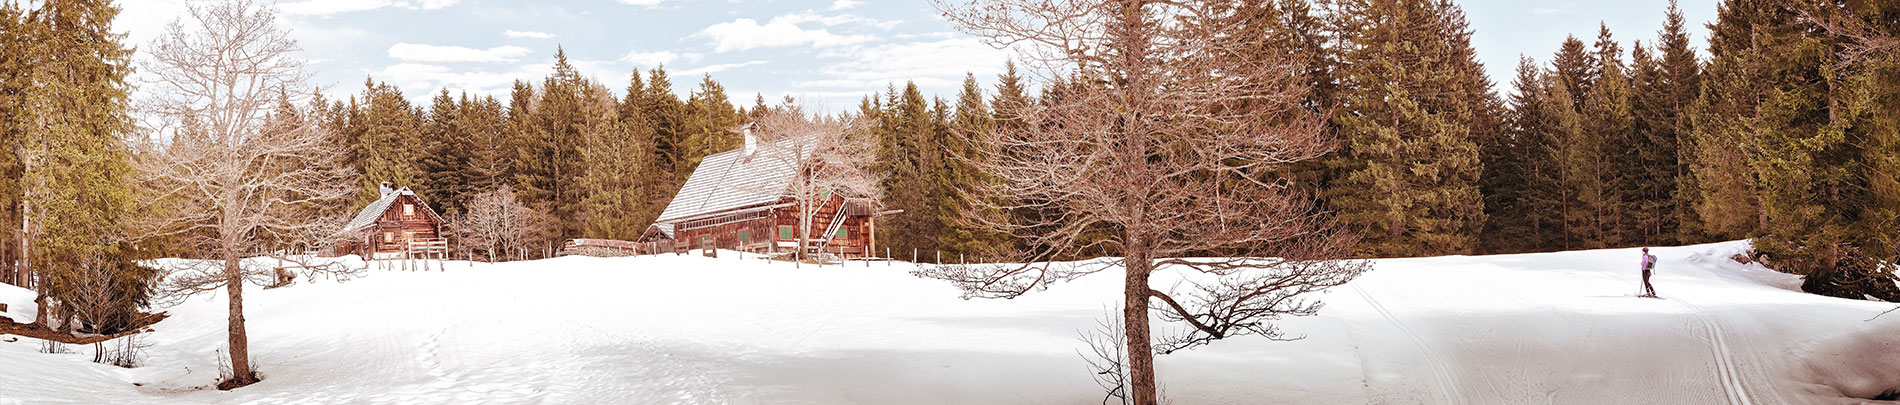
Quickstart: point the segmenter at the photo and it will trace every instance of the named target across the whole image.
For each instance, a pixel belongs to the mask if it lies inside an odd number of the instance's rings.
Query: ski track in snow
[[[1689,308],[1691,313],[1703,326],[1707,334],[1707,340],[1711,353],[1715,360],[1714,368],[1723,389],[1727,403],[1734,405],[1752,405],[1756,403],[1750,399],[1736,370],[1734,356],[1726,341],[1725,334],[1721,326],[1702,310],[1694,305],[1677,297],[1675,301]]]
[[[1432,385],[1442,403],[1460,403],[1463,398],[1459,392],[1457,386],[1451,379],[1451,373],[1447,369],[1447,364],[1440,354],[1441,350],[1429,344],[1408,326],[1394,316],[1376,299],[1362,288],[1360,284],[1349,284],[1355,292],[1382,317],[1404,334],[1420,355],[1424,356],[1431,379]]]

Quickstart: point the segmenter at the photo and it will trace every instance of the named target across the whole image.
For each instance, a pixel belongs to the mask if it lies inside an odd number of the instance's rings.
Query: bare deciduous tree
[[[1022,241],[1021,265],[935,266],[919,270],[919,275],[953,281],[970,297],[1015,297],[1035,289],[1112,268],[1125,268],[1123,316],[1132,403],[1156,403],[1153,355],[1197,346],[1218,339],[1247,334],[1286,339],[1272,321],[1282,316],[1312,315],[1320,305],[1304,294],[1345,283],[1366,269],[1363,262],[1339,261],[1354,240],[1313,207],[1311,197],[1272,173],[1284,165],[1318,158],[1336,147],[1322,132],[1324,120],[1300,103],[1306,91],[1303,66],[1289,54],[1250,53],[1263,38],[1233,35],[1244,16],[1231,1],[1142,1],[976,0],[958,4],[934,1],[952,22],[998,46],[1014,46],[1057,88],[1058,96],[1014,110],[1021,127],[998,129],[975,137],[987,146],[968,160],[998,180],[983,187],[984,198],[972,199],[986,209],[1017,213],[1009,221],[981,215],[965,216],[971,224],[1013,234]],[[1159,318],[1190,325],[1185,335],[1150,339],[1150,302],[1160,302]],[[1180,269],[1187,288],[1153,288],[1150,277],[1160,268]],[[1118,252],[1124,257],[1066,265],[1054,261],[1098,251]]]
[[[463,246],[475,251],[485,251],[490,262],[496,261],[497,255],[508,256],[508,248],[521,246],[529,240],[537,226],[538,214],[518,200],[511,186],[503,185],[499,188],[483,192],[472,197],[467,204],[465,212],[456,214],[449,222],[450,227]]]
[[[254,256],[270,256],[311,272],[351,273],[362,270],[315,262],[307,256],[293,256],[274,248],[318,242],[341,229],[342,218],[312,218],[321,205],[341,202],[352,191],[330,132],[293,105],[291,96],[305,90],[306,76],[296,43],[277,23],[274,9],[248,0],[232,0],[218,3],[188,5],[190,17],[173,23],[150,47],[144,70],[153,75],[153,96],[141,106],[156,122],[157,134],[140,145],[136,160],[142,182],[163,205],[148,207],[154,218],[146,227],[150,236],[170,236],[216,261],[178,261],[167,267],[161,294],[174,299],[221,288],[228,294],[229,350],[233,373],[219,388],[237,388],[257,381],[249,357],[242,296],[244,282],[267,286],[275,282],[270,260],[244,260]]]
[[[796,260],[803,260],[811,247],[810,237],[825,229],[814,229],[813,217],[835,192],[848,201],[875,201],[882,195],[880,174],[870,168],[875,163],[877,143],[866,128],[852,117],[808,114],[805,110],[789,100],[760,114],[751,130],[757,141],[747,147],[757,149],[743,152],[748,154],[747,159],[763,160],[782,167],[799,168],[788,184],[772,184],[768,187],[782,187],[796,201],[799,219]],[[757,192],[779,192],[775,190],[746,190]]]

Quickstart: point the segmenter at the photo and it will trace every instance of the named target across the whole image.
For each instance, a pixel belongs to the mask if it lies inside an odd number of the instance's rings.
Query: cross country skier
[[[1642,284],[1644,293],[1640,297],[1656,298],[1656,293],[1650,281],[1657,260],[1655,256],[1649,254],[1649,248],[1646,247],[1642,249],[1642,256],[1640,265],[1641,270]]]

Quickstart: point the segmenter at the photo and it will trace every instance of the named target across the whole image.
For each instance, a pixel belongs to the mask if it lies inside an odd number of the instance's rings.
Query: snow
[[[911,277],[904,262],[795,267],[724,252],[720,258],[669,255],[622,258],[573,257],[492,265],[450,261],[446,272],[375,271],[349,282],[299,280],[293,287],[246,292],[252,357],[265,381],[230,393],[213,389],[226,318],[222,294],[207,295],[166,310],[174,314],[144,338],[152,345],[146,367],[127,369],[89,363],[91,347],[73,347],[74,354],[39,354],[37,339],[0,340],[0,403],[1096,403],[1101,395],[1076,352],[1087,349],[1077,338],[1118,302],[1120,275],[1112,270],[1011,300],[963,300],[948,283]],[[1900,386],[1900,313],[1866,321],[1892,305],[1800,294],[1798,278],[1726,259],[1746,242],[1654,249],[1660,260],[1654,282],[1662,299],[1637,298],[1636,249],[1519,255],[1378,260],[1362,278],[1321,295],[1327,304],[1318,316],[1281,320],[1284,330],[1307,338],[1286,343],[1245,336],[1157,358],[1163,396],[1176,403],[1849,403]],[[0,302],[31,304],[30,292],[0,285]],[[31,313],[9,308],[16,320]]]

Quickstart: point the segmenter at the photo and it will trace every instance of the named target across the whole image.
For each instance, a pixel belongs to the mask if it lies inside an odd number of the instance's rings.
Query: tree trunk
[[[1152,269],[1152,261],[1148,259],[1146,252],[1131,252],[1125,259],[1126,276],[1125,283],[1124,326],[1128,361],[1130,390],[1128,399],[1135,405],[1157,405],[1157,389],[1153,364],[1153,354],[1149,323],[1149,279]]]
[[[245,329],[243,311],[242,290],[244,281],[242,277],[239,259],[236,253],[227,250],[225,264],[225,286],[229,297],[228,336],[229,351],[233,374],[232,379],[221,388],[230,389],[247,385],[256,382],[248,360],[248,340]]]

